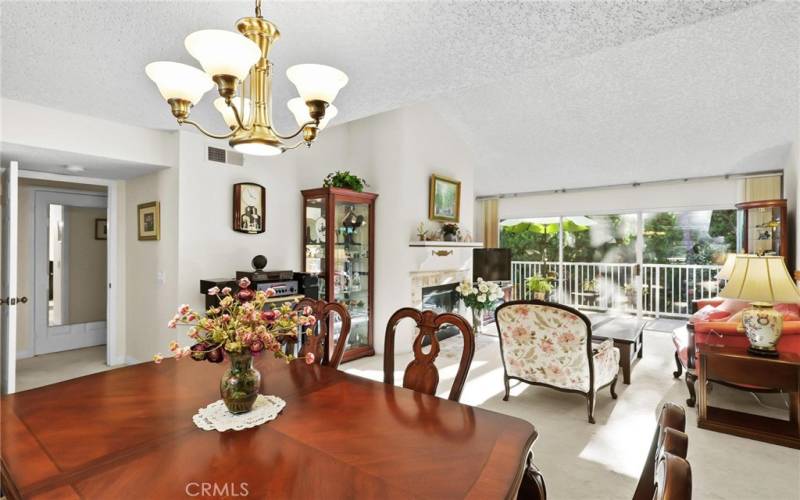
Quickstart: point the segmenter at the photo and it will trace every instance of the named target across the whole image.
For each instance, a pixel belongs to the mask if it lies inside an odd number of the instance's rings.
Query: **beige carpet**
[[[674,362],[669,334],[647,330],[645,334],[645,355],[633,368],[631,385],[618,384],[619,400],[612,400],[606,388],[599,394],[595,413],[596,425],[587,423],[585,398],[544,388],[513,384],[509,402],[503,402],[502,368],[497,341],[485,336],[481,338],[461,400],[465,403],[529,420],[536,426],[540,436],[534,446],[535,462],[543,470],[550,499],[624,499],[632,496],[653,434],[656,408],[665,400],[684,405],[687,394],[683,380],[673,380]],[[800,499],[800,451],[700,429],[696,425],[696,410],[687,407],[688,457],[693,469],[694,499]],[[711,396],[713,404],[772,414],[777,411],[761,405],[780,407],[785,401],[778,395],[761,395],[762,402],[757,401],[752,394],[715,385]],[[382,381],[382,358],[376,356],[341,365],[344,371]],[[446,356],[439,365],[442,380],[439,395],[445,397],[456,371],[456,360]],[[410,355],[399,355],[397,361],[398,375],[410,359]],[[448,351],[455,350],[455,346],[448,346]]]
[[[106,345],[72,350],[48,354],[17,360],[16,388],[17,392],[47,385],[111,369],[105,364],[106,358]]]

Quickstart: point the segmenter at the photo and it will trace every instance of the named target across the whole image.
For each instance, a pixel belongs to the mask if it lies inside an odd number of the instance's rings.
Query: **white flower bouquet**
[[[464,281],[456,287],[456,290],[466,306],[471,308],[475,312],[493,309],[497,302],[503,297],[503,293],[499,286],[493,282],[485,282],[480,276],[475,284],[468,281]]]

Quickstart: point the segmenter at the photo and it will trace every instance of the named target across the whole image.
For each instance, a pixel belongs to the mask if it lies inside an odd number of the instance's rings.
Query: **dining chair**
[[[685,459],[689,440],[684,433],[686,420],[684,408],[675,404],[667,402],[662,406],[650,447],[637,487],[633,496],[633,500],[652,500],[655,490],[655,483],[654,479],[655,469],[660,458],[661,452],[666,451]]]
[[[451,324],[458,329],[463,339],[463,346],[459,366],[448,399],[458,402],[474,355],[475,341],[472,327],[462,316],[452,313],[438,313],[428,310],[422,311],[410,307],[398,309],[389,319],[386,328],[384,358],[384,383],[394,384],[394,367],[395,333],[398,324],[401,320],[409,318],[415,322],[418,333],[414,339],[412,346],[414,358],[405,369],[402,387],[435,396],[439,381],[439,372],[435,365],[435,361],[440,351],[440,346],[437,333],[443,325]],[[423,352],[423,341],[426,337],[430,343],[427,353]]]
[[[315,361],[322,365],[328,366],[337,369],[342,360],[350,331],[351,325],[351,317],[346,308],[341,303],[329,302],[308,298],[304,298],[295,305],[296,311],[308,306],[317,321],[316,334],[304,337],[298,356],[304,356],[309,352],[314,353]],[[330,317],[332,313],[338,316],[341,322],[338,338],[331,354],[329,346],[332,339],[332,334],[329,330],[332,322]]]
[[[495,310],[496,323],[498,327],[500,348],[504,371],[505,396],[503,400],[508,401],[510,393],[510,380],[514,379],[530,384],[553,388],[563,392],[583,394],[587,399],[588,422],[595,424],[594,411],[596,394],[601,389],[609,385],[612,398],[616,400],[615,386],[618,378],[620,354],[610,338],[598,344],[593,344],[591,322],[585,315],[573,308],[560,304],[537,300],[505,302]]]
[[[658,463],[655,478],[656,482],[654,500],[691,500],[692,482],[691,466],[685,459],[670,453],[664,453]]]

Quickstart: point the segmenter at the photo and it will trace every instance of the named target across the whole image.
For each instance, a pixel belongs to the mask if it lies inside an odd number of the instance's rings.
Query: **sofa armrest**
[[[741,322],[735,322],[728,321],[724,322],[702,322],[693,324],[695,333],[700,334],[707,334],[712,332],[716,332],[723,335],[739,334],[744,335],[744,330]]]
[[[720,305],[726,299],[718,297],[713,298],[701,299],[696,299],[691,302],[692,306],[691,314],[695,313],[702,308],[708,305],[715,307]]]

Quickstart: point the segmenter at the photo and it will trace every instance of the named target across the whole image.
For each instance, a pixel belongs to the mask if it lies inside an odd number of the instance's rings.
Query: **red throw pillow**
[[[746,301],[733,299],[725,299],[717,308],[722,311],[726,311],[729,316],[734,314],[750,306],[750,303]]]
[[[774,309],[782,314],[784,321],[800,321],[800,305],[796,304],[775,304]]]
[[[691,316],[689,322],[693,324],[699,322],[719,321],[723,321],[732,315],[730,312],[721,309],[710,305],[706,305]]]

